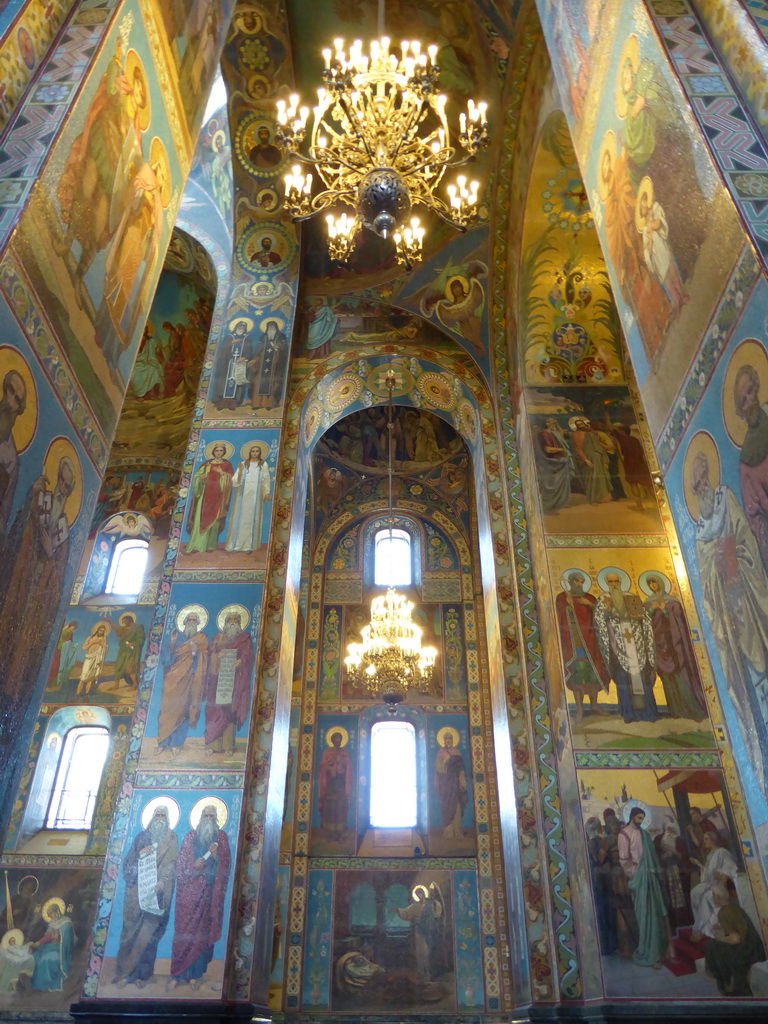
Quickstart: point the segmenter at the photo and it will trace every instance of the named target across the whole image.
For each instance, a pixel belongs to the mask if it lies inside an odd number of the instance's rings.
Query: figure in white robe
[[[249,450],[248,459],[240,463],[232,479],[232,498],[225,541],[225,551],[254,552],[261,546],[264,501],[271,500],[271,483],[269,467],[263,460],[261,446],[257,443]]]
[[[720,845],[714,833],[706,832],[703,839],[702,848],[706,856],[703,863],[697,861],[701,868],[701,878],[699,883],[691,889],[690,897],[694,917],[693,932],[694,936],[706,935],[711,938],[716,938],[715,929],[717,928],[719,907],[714,900],[714,887],[716,883],[724,884],[729,880],[736,886],[738,867],[731,853]]]

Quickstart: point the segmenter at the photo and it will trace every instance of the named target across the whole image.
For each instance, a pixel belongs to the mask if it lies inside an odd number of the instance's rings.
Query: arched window
[[[57,770],[45,825],[49,829],[86,830],[90,829],[96,798],[109,745],[109,730],[102,726],[77,726],[67,732]]]
[[[412,724],[400,721],[376,722],[371,731],[370,825],[374,828],[414,828],[417,823],[417,789],[416,734]]]
[[[137,597],[141,591],[147,564],[149,545],[147,541],[137,538],[128,538],[119,541],[115,546],[112,556],[105,591],[108,594],[130,597]]]
[[[412,582],[411,536],[405,530],[387,528],[377,531],[374,538],[374,581],[376,585],[397,587],[410,586]]]

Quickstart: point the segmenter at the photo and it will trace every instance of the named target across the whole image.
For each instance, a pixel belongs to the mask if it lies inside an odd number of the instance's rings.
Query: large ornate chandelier
[[[429,684],[437,654],[436,648],[421,646],[422,630],[412,619],[413,603],[390,586],[385,596],[374,597],[371,606],[371,622],[361,630],[362,642],[349,644],[344,664],[354,685],[363,686],[386,703],[391,713],[395,712],[397,704],[403,700],[409,688]],[[392,489],[392,453],[393,439],[392,390],[395,384],[395,374],[391,369],[384,379],[389,391],[388,424],[388,520],[391,540],[393,524]]]
[[[312,196],[312,176],[296,164],[285,178],[285,208],[298,221],[343,203],[353,210],[327,215],[329,252],[334,259],[347,260],[361,225],[384,238],[394,237],[398,262],[408,267],[421,258],[425,229],[411,211],[420,204],[463,231],[476,218],[479,183],[461,175],[447,189],[447,201],[434,193],[447,168],[458,167],[473,159],[489,140],[485,103],[468,102],[467,110],[459,115],[458,141],[464,152],[461,156],[452,144],[446,113],[447,96],[438,92],[437,46],[422,47],[418,41],[404,41],[393,51],[388,36],[372,41],[367,55],[360,40],[353,41],[348,54],[343,39],[335,39],[333,49],[323,49],[325,64],[306,153],[301,152],[310,112],[296,94],[278,102],[277,140],[303,164],[313,165],[325,188]]]

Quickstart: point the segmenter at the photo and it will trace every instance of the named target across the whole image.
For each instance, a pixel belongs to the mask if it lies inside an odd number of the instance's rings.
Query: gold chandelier
[[[425,230],[411,210],[420,204],[462,231],[476,218],[479,183],[461,175],[447,189],[447,201],[434,193],[447,168],[458,167],[473,159],[488,142],[487,105],[469,100],[466,112],[460,113],[458,139],[463,155],[454,148],[446,115],[447,96],[438,92],[439,70],[436,45],[423,49],[419,41],[403,41],[395,51],[388,36],[372,41],[367,55],[360,40],[353,41],[348,54],[343,39],[335,39],[333,49],[323,49],[325,64],[306,154],[301,152],[310,112],[296,94],[278,102],[277,139],[301,163],[312,165],[325,188],[312,196],[313,175],[296,164],[285,178],[285,207],[295,220],[304,220],[334,205],[345,204],[353,210],[327,215],[329,255],[340,262],[349,258],[362,225],[384,238],[394,237],[397,261],[408,268],[422,257]]]
[[[344,664],[354,685],[363,686],[386,703],[391,713],[395,713],[396,707],[404,698],[409,688],[430,683],[437,652],[434,647],[421,647],[422,630],[412,619],[413,603],[390,586],[385,595],[374,598],[371,605],[371,622],[361,630],[362,642],[349,644]],[[391,368],[384,379],[389,391],[388,422],[388,521],[391,542],[393,525],[392,488],[392,453],[393,439],[392,390],[397,380]]]

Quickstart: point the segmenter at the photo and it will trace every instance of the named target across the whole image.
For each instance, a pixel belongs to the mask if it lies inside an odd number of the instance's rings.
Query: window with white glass
[[[141,591],[145,575],[149,550],[149,542],[136,538],[128,538],[120,541],[116,544],[112,557],[106,585],[106,593],[128,597],[137,597]]]
[[[91,825],[96,799],[109,746],[109,730],[101,726],[83,726],[72,728],[67,732],[57,770],[45,827],[51,829],[88,830]]]
[[[374,538],[374,581],[376,585],[396,587],[410,586],[412,582],[411,536],[402,529],[385,529],[377,531]]]
[[[413,726],[406,721],[376,722],[371,731],[371,760],[370,823],[373,828],[414,828],[417,823],[417,779],[416,734]]]

